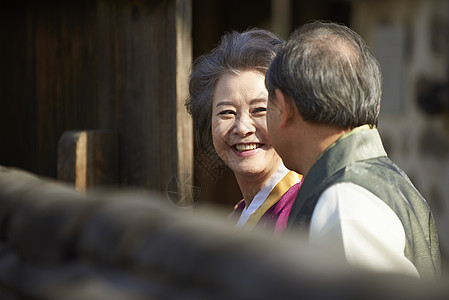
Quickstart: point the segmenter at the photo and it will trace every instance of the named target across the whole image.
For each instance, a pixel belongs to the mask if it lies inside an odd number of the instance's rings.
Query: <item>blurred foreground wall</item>
[[[307,248],[299,235],[291,239],[274,238],[261,232],[238,231],[231,227],[219,211],[178,211],[159,194],[124,191],[100,191],[84,195],[75,192],[71,187],[18,170],[0,167],[0,299],[83,299],[133,300],[148,299],[396,299],[448,299],[449,287],[446,282],[427,282],[402,276],[365,273],[333,260],[323,250]]]

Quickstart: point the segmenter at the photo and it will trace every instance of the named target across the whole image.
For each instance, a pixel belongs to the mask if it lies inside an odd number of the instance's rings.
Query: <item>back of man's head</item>
[[[268,70],[266,77],[266,83],[270,96],[274,95],[274,90],[279,89],[294,100],[301,116],[308,121],[332,125],[344,128],[351,128],[365,124],[377,125],[382,90],[381,85],[381,74],[378,62],[372,55],[362,38],[352,30],[345,26],[333,23],[316,21],[303,25],[294,31],[287,42],[282,48]]]

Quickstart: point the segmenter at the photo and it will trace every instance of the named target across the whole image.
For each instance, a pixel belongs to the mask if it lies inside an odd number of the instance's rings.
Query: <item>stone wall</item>
[[[275,238],[260,232],[236,231],[220,212],[211,209],[179,210],[162,196],[148,192],[126,191],[99,191],[84,195],[76,192],[69,186],[19,170],[0,167],[0,299],[9,299],[190,299],[389,299],[397,297],[407,299],[444,299],[449,293],[448,284],[431,283],[395,275],[368,274],[331,260],[325,252],[305,247],[300,236],[292,240]]]
[[[351,23],[355,30],[364,37],[381,64],[384,80],[384,92],[379,123],[379,128],[388,154],[408,175],[427,200],[433,211],[440,234],[443,253],[447,262],[449,250],[449,45],[449,1],[445,0],[359,0],[353,2],[353,19]]]

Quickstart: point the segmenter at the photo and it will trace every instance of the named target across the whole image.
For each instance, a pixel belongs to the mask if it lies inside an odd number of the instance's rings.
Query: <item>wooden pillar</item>
[[[136,0],[131,2],[98,0],[97,6],[98,38],[98,64],[97,68],[99,107],[99,122],[102,129],[113,129],[119,133],[119,159],[120,181],[123,185],[142,187],[167,192],[170,184],[171,192],[180,193],[181,197],[188,197],[193,180],[193,143],[192,122],[184,106],[187,95],[187,84],[192,57],[191,34],[191,0],[162,0],[154,1]],[[177,180],[180,184],[173,189],[172,180]]]
[[[147,1],[143,0],[123,1],[97,0],[95,12],[95,43],[91,46],[96,57],[88,65],[96,77],[96,89],[92,94],[96,95],[96,104],[93,114],[98,127],[88,129],[87,133],[77,133],[76,137],[77,149],[84,149],[84,140],[91,144],[100,136],[91,137],[92,130],[97,131],[111,130],[117,134],[118,147],[118,159],[109,161],[118,169],[118,184],[156,190],[169,194],[171,200],[183,206],[192,199],[191,193],[193,182],[193,143],[192,122],[184,106],[187,95],[189,71],[192,59],[191,26],[191,0],[159,0]],[[89,172],[96,172],[93,168],[83,173],[77,164],[60,161],[60,165],[68,165],[78,169],[71,171],[67,174],[85,174],[85,184],[75,176],[72,180],[78,180],[77,186],[81,189],[89,187]],[[59,149],[59,156],[71,158],[75,155],[78,162],[89,161],[91,148],[84,152],[71,153],[70,147],[63,150]],[[59,146],[64,148],[65,143],[61,142]],[[80,129],[85,127],[79,123]],[[69,136],[68,145],[72,141]]]
[[[283,38],[287,39],[291,32],[291,0],[271,0],[272,13],[271,28],[273,32],[275,32]]]
[[[194,191],[197,190],[193,187],[194,179],[193,163],[194,159],[193,136],[192,121],[186,110],[184,103],[188,96],[188,81],[190,69],[192,61],[192,39],[191,35],[192,29],[192,5],[191,0],[176,0],[175,17],[176,45],[176,121],[177,119],[176,128],[177,134],[176,138],[177,148],[177,171],[179,180],[178,189],[180,197],[178,201],[181,205],[188,206],[197,200]]]
[[[101,186],[118,184],[118,142],[117,133],[110,131],[65,131],[58,143],[57,175],[58,179],[74,184],[76,190],[83,192],[91,188]]]

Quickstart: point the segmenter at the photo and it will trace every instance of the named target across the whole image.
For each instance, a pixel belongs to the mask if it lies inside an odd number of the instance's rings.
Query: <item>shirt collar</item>
[[[359,161],[387,155],[383,147],[381,139],[377,129],[373,128],[368,125],[364,125],[355,128],[351,131],[341,136],[336,142],[331,145],[322,153],[305,178],[300,192],[307,193],[312,191],[316,187],[326,178],[337,172],[353,162]]]

